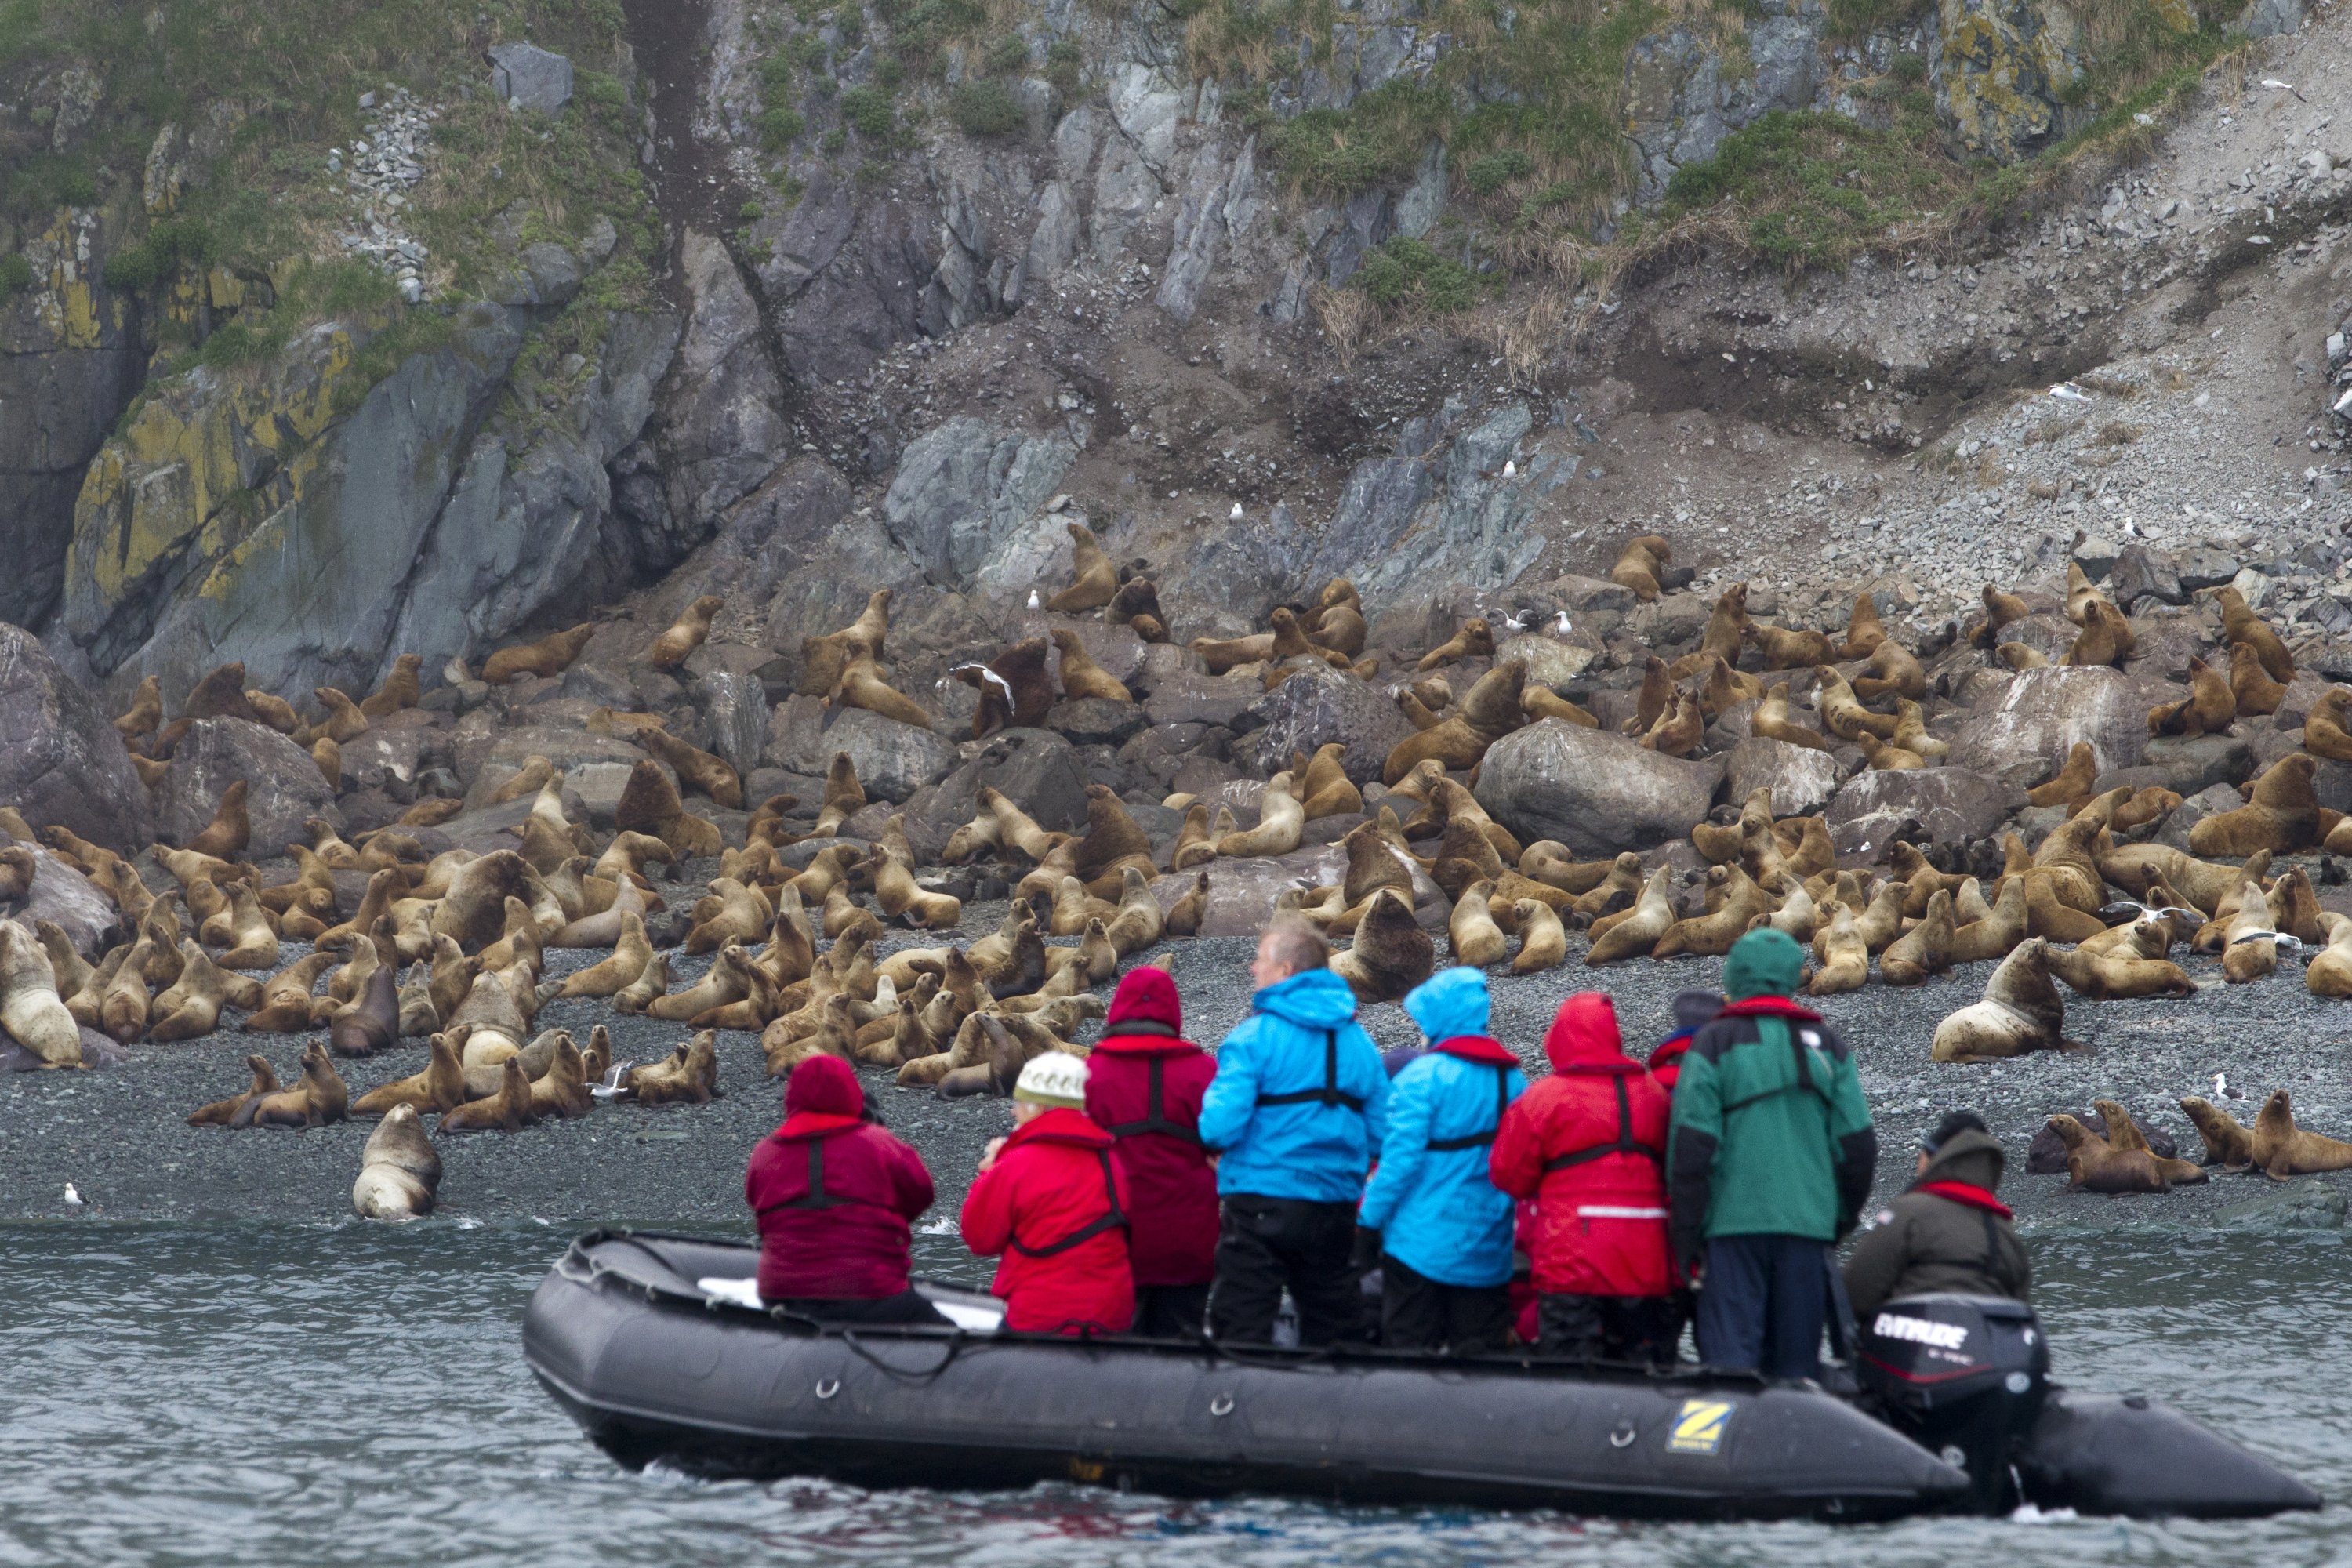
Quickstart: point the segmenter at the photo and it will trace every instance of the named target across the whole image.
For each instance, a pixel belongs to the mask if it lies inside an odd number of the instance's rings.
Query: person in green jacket
[[[1850,1051],[1821,1016],[1790,999],[1801,970],[1801,950],[1790,935],[1767,928],[1741,936],[1726,961],[1722,982],[1730,1005],[1695,1036],[1676,1082],[1669,1142],[1670,1244],[1681,1270],[1699,1289],[1696,1331],[1700,1358],[1710,1364],[1790,1379],[1814,1376],[1829,1306],[1832,1245],[1852,1231],[1872,1186],[1877,1142]]]

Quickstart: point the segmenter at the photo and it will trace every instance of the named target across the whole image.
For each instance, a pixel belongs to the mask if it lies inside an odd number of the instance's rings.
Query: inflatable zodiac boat
[[[1817,1387],[1688,1367],[1658,1372],[1515,1354],[1462,1359],[1378,1351],[1311,1352],[1118,1337],[1083,1341],[1004,1333],[992,1298],[922,1283],[953,1327],[824,1326],[761,1310],[750,1288],[756,1247],[642,1232],[598,1231],[577,1240],[537,1289],[525,1320],[525,1355],[534,1373],[593,1439],[625,1466],[662,1459],[711,1476],[817,1475],[874,1487],[990,1488],[1060,1479],[1185,1497],[1264,1491],[1360,1502],[1545,1508],[1617,1517],[1870,1520],[2030,1502],[2101,1513],[2238,1517],[2320,1506],[2317,1494],[2184,1417],[2146,1399],[2083,1396],[2046,1385],[2046,1352],[2024,1307],[1956,1296],[1889,1305],[1862,1341],[1862,1366],[1879,1392],[1853,1403]]]

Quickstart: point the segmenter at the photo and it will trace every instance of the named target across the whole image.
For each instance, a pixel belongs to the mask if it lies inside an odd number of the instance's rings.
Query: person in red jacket
[[[1714,1020],[1726,1004],[1719,992],[1694,989],[1677,993],[1672,1001],[1675,1027],[1651,1053],[1647,1063],[1650,1072],[1671,1097],[1679,1074],[1681,1063],[1698,1030]]]
[[[1024,1065],[1013,1092],[1014,1131],[991,1142],[962,1207],[960,1222],[966,1245],[978,1256],[1003,1256],[991,1289],[1006,1302],[1005,1327],[1017,1331],[1059,1333],[1126,1332],[1136,1310],[1129,1260],[1126,1190],[1111,1155],[1114,1139],[1084,1114],[1088,1063],[1066,1052],[1048,1051]]]
[[[1199,1338],[1202,1333],[1220,1221],[1215,1171],[1196,1130],[1202,1097],[1215,1072],[1214,1059],[1181,1036],[1181,1007],[1172,978],[1162,969],[1144,965],[1122,977],[1108,1009],[1104,1036],[1087,1060],[1086,1112],[1116,1140],[1112,1157],[1129,1194],[1129,1257],[1136,1289],[1135,1332],[1154,1337]]]
[[[1612,1002],[1602,993],[1580,993],[1564,1000],[1546,1037],[1545,1049],[1554,1070],[1509,1107],[1489,1156],[1490,1180],[1506,1194],[1537,1200],[1531,1268],[1538,1298],[1539,1347],[1547,1352],[1611,1360],[1664,1363],[1673,1359],[1666,1192],[1662,1173],[1669,1122],[1669,1098],[1642,1065],[1625,1057]]]
[[[943,1322],[940,1314],[909,1285],[910,1223],[931,1205],[934,1184],[918,1153],[865,1115],[864,1094],[850,1066],[835,1057],[815,1056],[797,1066],[787,1082],[784,1123],[755,1148],[748,1163],[744,1194],[756,1216],[762,1242],[756,1285],[762,1300],[817,1318],[867,1322]]]

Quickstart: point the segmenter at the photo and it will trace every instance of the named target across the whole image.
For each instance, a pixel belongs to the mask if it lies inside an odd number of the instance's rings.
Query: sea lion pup
[[[440,1158],[425,1133],[415,1108],[404,1104],[392,1108],[363,1145],[361,1169],[351,1194],[354,1213],[364,1219],[407,1220],[431,1213],[442,1172]]]
[[[1939,889],[1929,898],[1926,912],[1917,924],[1888,944],[1880,955],[1879,966],[1882,981],[1890,986],[1904,987],[1924,984],[1931,975],[1950,971],[1950,945],[1956,934],[1950,894]]]
[[[1811,630],[1791,630],[1752,623],[1745,628],[1744,641],[1760,650],[1767,671],[1789,670],[1826,664],[1835,655],[1836,647],[1824,634]]]
[[[1770,688],[1750,720],[1750,731],[1753,735],[1813,750],[1834,751],[1838,743],[1794,719],[1790,705],[1788,682],[1780,682]]]
[[[1167,869],[1172,874],[1184,871],[1216,859],[1216,847],[1209,832],[1210,817],[1207,804],[1196,800],[1186,808],[1184,819],[1172,847]],[[943,854],[943,863],[956,864]]]
[[[1994,649],[1996,658],[2009,669],[2017,672],[2051,667],[2051,662],[2045,655],[2027,645],[2012,642],[2003,642]]]
[[[1643,680],[1637,693],[1635,712],[1619,725],[1622,733],[1637,736],[1647,732],[1667,710],[1673,693],[1672,679],[1667,663],[1654,655],[1645,656]]]
[[[2028,802],[2034,806],[2063,805],[2072,808],[2089,799],[2098,769],[2096,753],[2088,742],[2074,742],[2064,763],[2046,781],[2025,791]]]
[[[1872,675],[1856,678],[1850,683],[1858,699],[1866,703],[1889,696],[1918,701],[1927,694],[1926,674],[1918,660],[1899,641],[1883,637],[1868,658]]]
[[[1360,1003],[1396,1001],[1432,974],[1434,962],[1434,943],[1412,919],[1411,900],[1391,888],[1383,888],[1374,894],[1357,925],[1351,948],[1330,958],[1330,967],[1350,984]]]
[[[383,1115],[398,1107],[437,1113],[452,1110],[466,1100],[464,1071],[457,1052],[445,1033],[430,1037],[428,1065],[416,1074],[386,1083],[362,1095],[349,1105],[349,1114],[356,1119]]]
[[[1052,612],[1075,615],[1103,607],[1114,598],[1119,586],[1117,565],[1103,549],[1091,529],[1076,522],[1065,525],[1071,542],[1074,571],[1073,584],[1048,597],[1045,607]]]
[[[2168,1192],[2170,1184],[2154,1155],[2142,1149],[2118,1150],[2092,1131],[2074,1116],[2061,1113],[2047,1120],[2065,1145],[2068,1190],[2106,1194]]]
[[[1855,742],[1864,753],[1868,767],[1878,771],[1916,771],[1927,767],[1927,759],[1916,752],[1901,748],[1889,741],[1881,741],[1866,730],[1856,735]]]
[[[2264,671],[2276,682],[2292,682],[2296,670],[2289,652],[2274,630],[2249,606],[2236,587],[2224,585],[2215,595],[2222,614],[2224,640],[2231,644],[2246,644],[2253,649]]]
[[[1518,697],[1527,676],[1524,662],[1515,659],[1498,664],[1477,679],[1454,710],[1436,726],[1406,738],[1390,752],[1383,764],[1383,784],[1394,785],[1425,760],[1436,759],[1444,769],[1473,769],[1493,743],[1524,724],[1526,716]]]
[[[656,638],[647,650],[646,659],[655,669],[667,672],[677,668],[709,638],[713,619],[725,604],[722,596],[706,595],[696,598],[669,627]]]
[[[1711,912],[1675,921],[1660,936],[1650,955],[1661,959],[1685,953],[1714,956],[1727,953],[1757,916],[1771,913],[1771,899],[1738,866],[1710,867],[1706,879]]]
[[[1471,883],[1456,900],[1448,921],[1449,947],[1454,963],[1483,968],[1501,963],[1509,956],[1508,941],[1496,923],[1488,901],[1495,889],[1492,881],[1481,880]]]
[[[1472,616],[1463,622],[1452,637],[1425,653],[1416,665],[1417,669],[1429,670],[1463,658],[1493,657],[1496,647],[1493,629],[1483,616]]]
[[[1587,966],[1597,966],[1622,959],[1648,954],[1675,922],[1675,914],[1669,892],[1673,872],[1663,866],[1647,879],[1631,910],[1596,919],[1591,927],[1592,941],[1583,961]]]
[[[360,702],[361,712],[371,720],[382,719],[400,710],[417,706],[422,695],[420,679],[421,656],[411,652],[399,656],[377,689]]]
[[[2187,1097],[2177,1103],[2197,1129],[2207,1151],[2202,1163],[2207,1166],[2220,1165],[2226,1172],[2240,1172],[2252,1167],[2253,1137],[2252,1131],[2226,1112],[2200,1097]]]
[[[2231,685],[2201,658],[2191,656],[2189,666],[2189,696],[2177,702],[2158,705],[2148,710],[2147,723],[2149,733],[2193,736],[2225,733],[2239,710]]]
[[[394,1045],[401,1036],[395,971],[390,964],[380,963],[368,977],[360,996],[336,1011],[330,1022],[330,1045],[334,1054],[346,1057],[366,1057]]]
[[[1517,920],[1520,946],[1511,963],[1513,973],[1530,973],[1559,967],[1566,961],[1566,931],[1556,910],[1540,900],[1517,900],[1513,908]]]
[[[58,994],[56,975],[48,957],[35,934],[15,921],[0,921],[0,1028],[47,1068],[83,1067],[79,1024]]]
[[[1348,748],[1344,742],[1333,742],[1321,746],[1295,775],[1305,815],[1308,821],[1329,816],[1358,813],[1364,809],[1360,793],[1345,772],[1344,760]]]
[[[162,720],[162,703],[159,679],[152,673],[142,679],[135,689],[130,708],[112,721],[114,728],[127,740],[145,736],[154,732]]]
[[[625,1073],[619,1087],[624,1096],[643,1104],[702,1104],[722,1096],[717,1086],[716,1033],[701,1030],[674,1048],[667,1058]]]
[[[534,753],[527,757],[518,770],[509,774],[487,795],[485,805],[498,805],[528,796],[535,796],[555,778],[553,763],[545,756]]]
[[[1640,748],[1654,751],[1664,756],[1683,757],[1696,750],[1704,737],[1705,721],[1697,700],[1687,692],[1676,691],[1668,710],[1639,742]]]
[[[1854,600],[1844,643],[1835,652],[1839,661],[1851,661],[1869,658],[1887,637],[1873,596],[1866,593],[1857,593]]]
[[[1820,688],[1815,700],[1827,731],[1851,742],[1865,731],[1883,741],[1891,740],[1900,721],[1895,716],[1876,714],[1864,708],[1843,677],[1828,664],[1821,664],[1814,667]]]
[[[2050,977],[2046,939],[2028,938],[2010,952],[1989,978],[1982,999],[1943,1018],[1935,1028],[1930,1058],[1937,1062],[1967,1062],[2000,1059],[2040,1049],[2078,1050],[2084,1047],[2063,1038],[2064,1004]]]
[[[245,850],[250,843],[251,830],[247,806],[250,785],[240,778],[232,782],[223,792],[212,820],[187,843],[188,849],[225,860]]]
[[[1128,688],[1093,660],[1076,632],[1059,627],[1051,634],[1051,639],[1059,655],[1059,679],[1066,697],[1072,701],[1094,698],[1125,703],[1133,701]]]
[[[190,1126],[214,1126],[227,1127],[239,1125],[238,1117],[247,1106],[268,1095],[278,1092],[280,1086],[271,1064],[260,1055],[247,1055],[246,1063],[251,1075],[251,1086],[243,1093],[202,1106],[185,1119]]]
[[[192,689],[182,708],[182,717],[191,721],[219,717],[235,717],[259,723],[264,721],[246,697],[246,666],[240,661],[219,666],[202,678]]]
[[[2307,712],[2303,731],[2303,748],[2315,756],[2339,761],[2352,761],[2352,727],[2347,727],[2346,713],[2347,702],[2352,702],[2352,689],[2338,686],[2330,688]]]
[[[919,729],[929,729],[932,716],[917,702],[889,686],[881,675],[871,649],[862,640],[853,639],[845,647],[845,659],[839,677],[828,698],[828,706],[861,708],[894,721]]]
[[[1223,858],[1280,856],[1298,847],[1306,820],[1303,805],[1289,793],[1290,774],[1286,770],[1271,779],[1261,793],[1259,824],[1254,828],[1226,835],[1215,844],[1216,856]]]
[[[2136,638],[2126,617],[2108,601],[2095,597],[2086,602],[2084,626],[2060,663],[2069,667],[2119,666],[2136,650]]]
[[[615,808],[615,826],[619,832],[640,832],[662,840],[680,859],[717,856],[723,846],[718,827],[709,820],[688,814],[676,789],[660,765],[650,757],[639,760],[632,769]]]
[[[595,630],[593,623],[582,623],[563,631],[551,634],[534,642],[506,647],[488,656],[480,677],[487,685],[500,687],[521,674],[548,678],[560,674],[576,659]]]
[[[2315,760],[2308,753],[2297,752],[2282,757],[2252,784],[2248,805],[2201,819],[2189,829],[2189,852],[2201,857],[2245,857],[2265,848],[2283,854],[2316,847],[2324,837],[2319,807],[2312,786]]]
[[[1198,933],[1206,913],[1210,882],[1207,871],[1198,872],[1193,885],[1169,908],[1163,921],[1164,935],[1177,937],[1189,937]]]
[[[1611,581],[1633,592],[1637,599],[1645,603],[1656,600],[1662,590],[1661,577],[1671,559],[1671,545],[1664,537],[1647,533],[1630,540],[1609,572]]]
[[[519,1131],[532,1121],[530,1085],[520,1058],[509,1058],[499,1066],[499,1089],[492,1095],[461,1103],[441,1116],[440,1131]]]
[[[2352,1169],[2352,1143],[2298,1129],[2293,1118],[2289,1090],[2281,1087],[2266,1099],[2258,1115],[2251,1137],[2251,1163],[2276,1182],[2292,1176]]]
[[[230,1122],[232,1126],[318,1127],[346,1121],[349,1097],[346,1086],[336,1071],[323,1045],[313,1039],[302,1051],[300,1077],[294,1088],[263,1095],[246,1104]]]

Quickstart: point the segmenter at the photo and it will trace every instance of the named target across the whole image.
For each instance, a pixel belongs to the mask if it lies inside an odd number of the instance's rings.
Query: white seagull
[[[1244,507],[1237,501],[1233,504],[1229,513],[1229,521],[1241,521],[1244,517]]]
[[[1564,609],[1559,612],[1555,628],[1555,636],[1568,636],[1571,629],[1570,618]]]
[[[1507,459],[1502,470],[1503,478],[1510,478],[1515,477],[1517,472],[1515,461]]]
[[[74,1184],[68,1182],[64,1188],[64,1202],[69,1206],[83,1206],[85,1201],[79,1193]]]
[[[1029,595],[1026,605],[1027,609],[1034,611],[1041,608],[1041,600],[1038,591],[1033,587]]]

